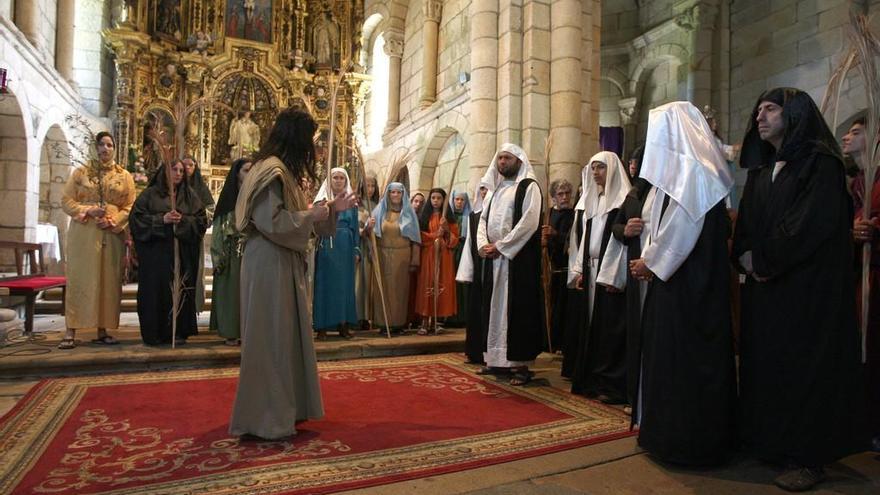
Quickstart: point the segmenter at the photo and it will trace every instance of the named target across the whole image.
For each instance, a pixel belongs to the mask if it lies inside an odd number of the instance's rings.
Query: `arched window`
[[[379,33],[374,42],[371,57],[372,63],[368,72],[372,77],[372,87],[368,104],[367,140],[366,151],[370,152],[382,149],[382,137],[387,120],[388,113],[389,73],[390,68],[389,57],[385,52],[385,40],[383,35]]]

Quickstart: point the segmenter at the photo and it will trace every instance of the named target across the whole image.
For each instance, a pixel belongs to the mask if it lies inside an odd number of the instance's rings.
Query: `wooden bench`
[[[41,244],[10,241],[0,241],[0,249],[10,249],[14,251],[15,256],[16,276],[0,277],[0,288],[7,289],[10,296],[21,296],[25,298],[25,330],[27,334],[31,334],[33,330],[33,323],[37,296],[43,291],[58,287],[62,288],[62,307],[61,312],[63,316],[65,308],[64,303],[66,292],[66,277],[60,276],[50,276],[46,274]],[[28,262],[27,267],[25,263],[26,258]]]

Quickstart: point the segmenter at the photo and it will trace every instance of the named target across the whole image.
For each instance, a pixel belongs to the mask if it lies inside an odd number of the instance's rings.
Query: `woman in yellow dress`
[[[107,333],[107,329],[116,329],[119,325],[124,249],[129,213],[135,199],[136,191],[132,175],[114,161],[115,140],[108,132],[99,132],[96,137],[97,160],[91,160],[86,166],[75,169],[64,188],[62,206],[65,212],[72,217],[68,233],[67,246],[66,333],[58,347],[63,350],[75,348],[75,329],[80,328],[97,328],[97,337],[92,343],[108,345],[117,344],[117,340]]]

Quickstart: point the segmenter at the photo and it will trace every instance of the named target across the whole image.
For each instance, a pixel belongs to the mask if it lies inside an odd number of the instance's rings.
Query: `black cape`
[[[622,292],[608,292],[603,286],[597,286],[592,307],[592,318],[583,310],[580,336],[574,372],[572,376],[572,393],[589,396],[606,395],[615,402],[626,402],[626,295]],[[601,263],[606,251],[611,235],[613,220],[617,217],[618,209],[611,209],[603,230],[599,260],[596,270],[601,270]],[[583,274],[585,283],[591,276],[587,250],[589,246],[585,246]],[[585,288],[581,293],[583,308],[589,307],[589,291]],[[584,240],[589,241],[592,228],[592,218],[587,222]]]
[[[565,325],[568,318],[572,317],[573,310],[572,305],[577,303],[574,299],[569,300],[569,291],[567,287],[568,269],[568,248],[569,235],[574,219],[574,209],[561,210],[552,208],[550,212],[549,224],[558,233],[553,237],[549,238],[547,242],[547,248],[551,266],[551,281],[550,288],[552,296],[551,317],[551,342],[545,344],[545,349],[549,351],[550,343],[555,351],[564,350]]]
[[[131,211],[129,222],[139,261],[139,280],[137,298],[137,306],[142,338],[147,345],[169,344],[172,340],[171,317],[172,308],[171,289],[174,261],[173,238],[178,238],[183,284],[184,288],[182,302],[177,320],[177,336],[183,338],[197,334],[195,300],[196,279],[200,263],[199,256],[201,242],[207,227],[207,217],[201,201],[187,185],[178,188],[177,209],[184,217],[175,228],[163,222],[163,215],[170,210],[170,197],[164,193],[163,185],[154,180],[137,198]],[[157,176],[165,174],[160,167]]]
[[[584,299],[584,293],[583,289],[570,288],[566,287],[566,299],[572,303],[567,306],[567,315],[563,330],[563,340],[562,345],[563,357],[561,376],[571,379],[575,371],[581,335],[583,330],[583,320],[585,312]],[[575,249],[579,249],[583,231],[583,224],[582,220],[583,210],[576,210],[569,236],[575,236]]]
[[[820,466],[864,449],[863,394],[860,372],[860,340],[856,317],[852,251],[850,228],[853,217],[841,160],[832,154],[818,153],[800,160],[788,162],[771,183],[773,165],[750,169],[739,211],[734,240],[733,258],[736,263],[742,254],[752,250],[755,273],[770,280],[760,283],[749,277],[742,289],[742,322],[740,348],[741,432],[743,441],[758,458],[773,462]]]
[[[627,275],[626,296],[626,328],[627,396],[629,403],[635,407],[639,384],[639,370],[641,358],[641,343],[642,337],[641,328],[642,306],[640,288],[640,282],[628,271]],[[624,236],[625,225],[630,218],[641,218],[644,203],[651,189],[651,185],[643,179],[635,178],[633,182],[633,186],[623,203],[612,226],[612,233],[616,239],[625,244],[627,251],[627,264],[631,261],[641,258],[641,245],[640,236],[629,238]]]
[[[541,279],[541,222],[531,237],[513,259],[509,260],[508,287],[508,321],[507,336],[508,342],[507,359],[511,361],[533,361],[541,352],[543,344],[545,324],[543,290]],[[483,263],[482,317],[488,336],[488,325],[491,300],[494,262]],[[524,197],[528,186],[537,181],[527,178],[519,182],[515,195],[513,222],[514,227],[522,217]],[[486,208],[492,208],[491,198]]]
[[[702,230],[695,246],[678,270],[665,282],[655,277],[650,284],[645,302],[643,316],[641,414],[639,445],[658,458],[670,462],[693,465],[710,465],[725,461],[733,445],[736,389],[735,369],[729,298],[730,291],[727,241],[731,224],[723,200],[706,214]]]
[[[488,326],[488,319],[483,322],[482,300],[483,285],[482,281],[483,271],[483,259],[479,255],[476,242],[476,230],[479,226],[480,212],[472,212],[469,217],[469,232],[474,233],[465,239],[465,249],[469,249],[473,262],[473,272],[472,281],[469,285],[467,293],[468,298],[467,306],[465,352],[469,363],[484,363],[484,353],[487,347],[487,337],[486,330]]]

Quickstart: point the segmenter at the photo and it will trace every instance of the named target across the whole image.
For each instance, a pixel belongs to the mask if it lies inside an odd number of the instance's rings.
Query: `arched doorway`
[[[24,121],[18,99],[11,91],[0,97],[0,240],[9,240],[22,241],[27,239],[26,226],[36,224],[38,204],[36,172],[35,167],[28,162],[28,147]],[[3,258],[2,262],[5,266],[7,260]]]
[[[39,213],[38,218],[39,224],[47,224],[57,227],[59,241],[57,257],[51,260],[53,253],[43,253],[51,270],[54,265],[53,261],[63,261],[65,257],[66,236],[70,218],[62,209],[63,190],[72,170],[71,156],[67,138],[60,126],[56,124],[49,129],[41,147],[40,162]]]

